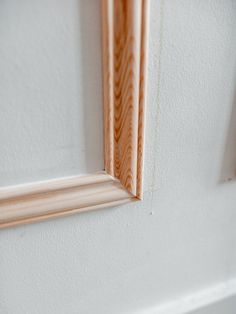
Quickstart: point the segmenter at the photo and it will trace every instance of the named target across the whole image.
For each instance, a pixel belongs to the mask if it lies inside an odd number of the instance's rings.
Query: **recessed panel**
[[[102,95],[101,14],[100,1],[94,0],[85,1],[81,0],[2,0],[0,4],[0,186],[4,186],[73,175],[78,175],[103,170],[103,142]]]

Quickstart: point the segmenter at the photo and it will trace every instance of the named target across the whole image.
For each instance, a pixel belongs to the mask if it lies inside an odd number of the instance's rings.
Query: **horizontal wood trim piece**
[[[103,74],[104,108],[104,172],[83,176],[72,177],[10,187],[0,188],[0,227],[5,227],[57,217],[79,212],[101,208],[137,200],[142,198],[143,148],[144,144],[144,111],[146,96],[147,40],[148,10],[148,0],[102,0],[103,42]]]
[[[39,182],[32,183],[0,188],[0,202],[3,200],[11,199],[19,197],[21,198],[32,195],[55,191],[64,190],[68,188],[71,188],[88,185],[108,182],[115,181],[112,177],[103,172],[93,174],[84,176],[75,176],[57,179],[50,180]]]
[[[21,223],[30,222],[37,220],[41,220],[57,216],[62,216],[91,209],[95,209],[127,202],[135,199],[127,190],[123,188],[119,181],[104,173],[82,177],[78,177],[56,180],[40,183],[30,185],[28,190],[27,185],[19,187],[5,188],[5,194],[1,189],[0,200],[0,227],[5,227]]]

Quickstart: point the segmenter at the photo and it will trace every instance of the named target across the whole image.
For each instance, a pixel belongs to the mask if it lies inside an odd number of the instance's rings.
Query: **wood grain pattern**
[[[136,197],[142,200],[143,190],[143,165],[144,161],[143,159],[144,141],[145,109],[147,90],[147,65],[148,43],[148,23],[149,1],[147,0],[142,1],[141,30],[141,42],[140,61],[139,94],[139,109],[138,132],[138,146],[137,159],[138,157],[137,164],[137,186]]]
[[[106,0],[102,2],[102,11],[103,33],[102,37],[103,41],[103,99],[104,121],[104,165],[105,169],[110,175],[114,176],[114,153],[113,155],[114,147],[114,96],[113,83],[114,79],[113,66],[113,17],[113,1]]]
[[[57,216],[68,215],[74,213],[118,204],[127,202],[132,199],[132,195],[122,187],[119,181],[104,173],[82,177],[78,177],[56,180],[34,184],[29,186],[14,187],[8,188],[1,192],[0,201],[0,226],[5,227],[22,223],[45,219]]]
[[[120,180],[124,187],[136,197],[141,198],[142,194],[143,142],[144,108],[146,84],[147,27],[148,0],[119,0],[113,1],[107,0],[103,0],[103,14],[104,18],[103,29],[104,39],[103,43],[104,57],[104,102],[105,106],[104,110],[105,132],[105,170]]]
[[[146,82],[148,22],[148,0],[102,0],[103,40],[103,79],[104,101],[104,165],[105,171],[91,175],[59,179],[12,187],[0,188],[0,227],[6,227],[68,215],[79,212],[103,208],[141,199],[142,193],[143,154],[144,136],[144,110],[146,98]]]

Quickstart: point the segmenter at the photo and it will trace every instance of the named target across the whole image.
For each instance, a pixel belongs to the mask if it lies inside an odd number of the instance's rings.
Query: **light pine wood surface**
[[[144,0],[121,0],[117,1],[103,0],[103,30],[104,36],[103,40],[104,60],[104,102],[105,140],[105,168],[107,172],[119,179],[125,188],[138,198],[142,198],[142,176],[143,160],[144,126],[144,109],[146,85],[147,34],[147,25],[148,1]]]
[[[61,179],[17,187],[5,188],[5,191],[1,190],[0,201],[0,221],[1,227],[5,227],[16,224],[36,221],[54,217],[67,215],[78,212],[114,205],[125,203],[131,200],[133,196],[123,188],[119,181],[104,173],[100,173],[95,175]]]

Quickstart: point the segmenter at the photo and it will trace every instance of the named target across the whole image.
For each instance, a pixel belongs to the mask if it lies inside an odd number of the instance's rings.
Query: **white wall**
[[[71,0],[67,1],[47,0],[8,0],[0,2],[0,104],[1,108],[0,123],[0,186],[19,183],[97,171],[103,169],[102,136],[103,132],[102,121],[101,26],[101,18],[99,1]]]
[[[149,79],[145,160],[145,193],[143,202],[74,216],[5,230],[0,232],[0,313],[7,314],[80,314],[159,313],[154,310],[160,305],[233,278],[236,274],[236,183],[232,166],[235,150],[229,147],[236,132],[232,124],[236,118],[235,81],[236,57],[236,2],[232,0],[151,0]]]

